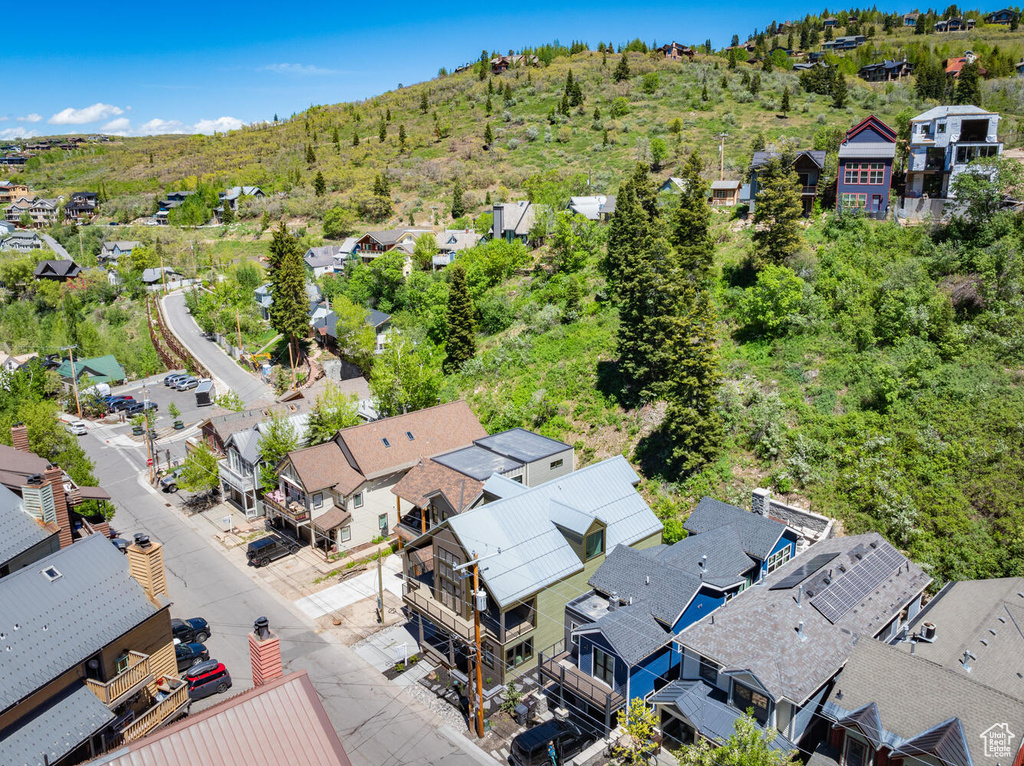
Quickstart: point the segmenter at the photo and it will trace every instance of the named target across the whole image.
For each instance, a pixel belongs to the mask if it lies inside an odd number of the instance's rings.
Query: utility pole
[[[378,581],[378,597],[377,601],[378,621],[380,624],[384,624],[384,614],[382,568],[380,551],[378,551],[377,565]]]
[[[241,354],[242,350],[242,345],[240,331],[240,324],[239,311],[236,305],[236,326],[238,346],[239,353]]]
[[[728,134],[723,132],[716,135],[720,142],[720,180],[724,180],[724,149],[725,139],[728,138]]]
[[[143,385],[144,401],[144,412],[143,410],[145,433],[145,439],[147,450],[147,462],[149,473],[149,480],[152,485],[155,475],[155,464],[153,447],[150,428],[150,410],[148,407],[148,387]]]
[[[161,279],[162,285],[162,294],[165,295],[167,294],[166,287],[166,273],[164,269],[163,257],[161,253],[160,258]]]
[[[473,567],[473,584],[475,648],[476,690],[476,726],[478,738],[484,738],[483,692],[482,673],[482,656],[480,627],[479,576],[479,561],[477,556],[474,552]]]
[[[78,418],[82,419],[82,411],[80,401],[73,351],[78,345],[72,345],[68,347],[62,347],[61,350],[68,350],[70,355],[72,379],[75,396]]]

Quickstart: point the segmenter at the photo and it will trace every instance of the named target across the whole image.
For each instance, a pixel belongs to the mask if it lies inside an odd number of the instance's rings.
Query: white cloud
[[[193,132],[197,133],[208,134],[216,132],[223,132],[240,129],[245,123],[235,118],[227,116],[224,116],[214,120],[201,120],[193,126]]]
[[[131,134],[131,127],[129,119],[123,117],[115,119],[101,127],[99,131],[106,134],[115,135],[126,136]]]
[[[0,116],[0,122],[4,122],[9,120],[9,117],[5,116]]]
[[[49,124],[66,125],[78,125],[96,122],[125,113],[122,108],[113,105],[97,103],[91,106],[81,109],[67,108],[53,115],[49,120]]]
[[[144,123],[137,132],[141,135],[182,134],[190,132],[182,122],[174,120],[165,120],[157,118]]]
[[[156,118],[141,125],[137,130],[133,131],[133,135],[193,134],[211,134],[215,132],[225,132],[242,128],[246,124],[238,119],[228,116],[218,118],[201,120],[193,125],[189,125],[177,120],[167,120]]]
[[[340,73],[339,71],[320,67],[313,65],[307,65],[295,63],[278,63],[262,67],[263,70],[270,71],[280,74],[307,76],[335,75]]]
[[[39,122],[43,119],[42,116],[36,113],[30,113],[28,115],[16,118],[18,121],[30,123],[35,123]]]
[[[11,140],[19,138],[28,138],[38,136],[39,134],[36,130],[32,129],[19,128],[11,128],[0,130],[0,140]]]

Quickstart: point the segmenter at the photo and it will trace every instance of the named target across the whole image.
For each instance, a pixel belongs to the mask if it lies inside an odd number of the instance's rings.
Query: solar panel
[[[834,624],[852,609],[860,603],[886,579],[906,561],[905,557],[889,545],[884,545],[867,556],[844,576],[812,599],[811,603],[830,623]]]
[[[831,553],[827,554],[818,554],[800,566],[795,569],[783,579],[771,586],[769,590],[791,589],[801,582],[815,573],[840,554],[837,553]]]

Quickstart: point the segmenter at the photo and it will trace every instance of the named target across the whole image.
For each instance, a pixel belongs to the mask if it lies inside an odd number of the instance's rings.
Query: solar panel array
[[[812,599],[811,603],[830,623],[834,624],[862,601],[907,560],[892,546],[884,545],[868,555],[845,575]]]
[[[815,573],[840,554],[836,553],[830,553],[816,555],[805,563],[795,569],[783,579],[771,586],[769,590],[791,589],[801,582]]]

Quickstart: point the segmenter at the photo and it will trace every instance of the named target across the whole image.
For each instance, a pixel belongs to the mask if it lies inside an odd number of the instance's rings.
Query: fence
[[[172,331],[168,328],[163,313],[162,305],[158,299],[152,299],[156,307],[156,312],[151,311],[150,303],[147,301],[147,312],[150,319],[149,323],[151,339],[162,361],[171,369],[182,367],[186,367],[205,377],[212,377],[208,369],[185,347],[178,340]],[[162,354],[162,345],[167,347]],[[158,334],[154,328],[160,330]]]

